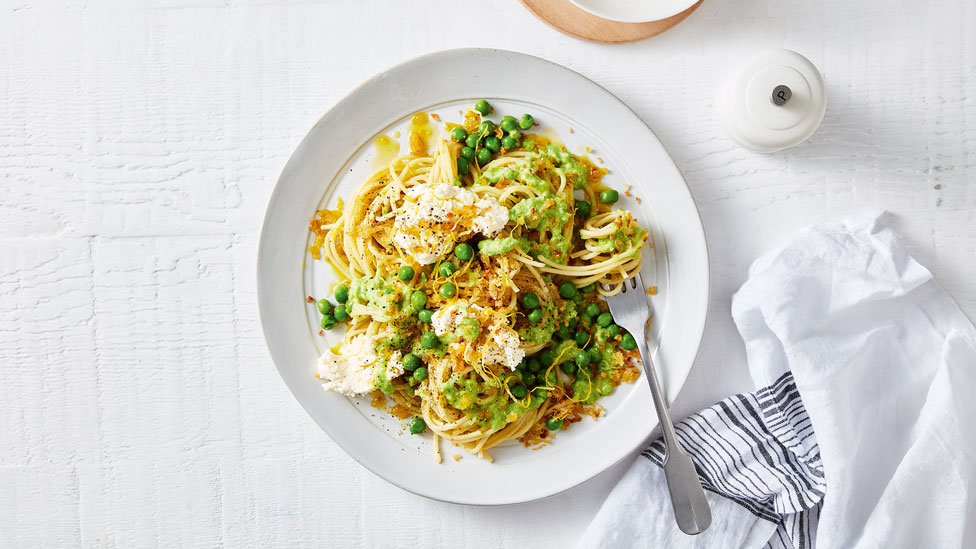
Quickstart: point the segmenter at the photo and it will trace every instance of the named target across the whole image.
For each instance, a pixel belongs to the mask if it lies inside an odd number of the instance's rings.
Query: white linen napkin
[[[811,226],[752,264],[748,280],[733,298],[732,313],[746,347],[751,374],[760,392],[732,397],[678,424],[679,437],[697,463],[713,512],[713,526],[701,536],[685,536],[675,526],[660,461],[662,447],[659,441],[642,454],[609,496],[581,540],[580,547],[976,547],[976,496],[976,444],[976,330],[950,297],[906,251],[886,224],[886,214],[872,213],[843,222]]]

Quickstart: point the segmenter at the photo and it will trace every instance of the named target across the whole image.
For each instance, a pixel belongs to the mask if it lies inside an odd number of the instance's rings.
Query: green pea
[[[518,144],[517,140],[511,137],[507,136],[501,139],[501,145],[504,149],[508,150],[512,150],[516,148]]]
[[[468,161],[464,158],[457,158],[457,168],[459,176],[466,176],[469,172],[469,166]]]
[[[455,247],[454,251],[454,255],[459,259],[463,261],[470,260],[473,256],[473,248],[469,245],[465,243],[461,243]]]
[[[401,281],[405,282],[409,282],[413,279],[415,274],[414,270],[411,266],[407,265],[402,265],[398,270],[398,277]]]
[[[554,386],[558,385],[559,381],[557,373],[553,370],[545,374],[540,373],[540,382],[550,386]],[[544,377],[544,379],[541,378]]]
[[[535,293],[531,292],[527,292],[522,296],[521,300],[522,306],[526,309],[535,309],[539,307],[540,302],[538,297]]]
[[[590,361],[594,363],[598,363],[602,357],[600,351],[595,347],[591,347],[587,352],[589,355]]]
[[[451,130],[451,138],[458,142],[463,142],[467,137],[467,133],[463,127],[456,127]]]
[[[508,132],[508,137],[510,137],[517,141],[516,142],[520,140],[522,136],[521,132],[517,130],[513,130]]]
[[[426,425],[423,419],[419,417],[415,417],[411,422],[409,426],[409,431],[413,434],[420,434],[426,430]]]
[[[421,339],[421,344],[423,348],[429,349],[433,349],[437,347],[439,343],[439,339],[435,332],[431,331],[427,331],[422,334]]]
[[[576,201],[576,213],[582,217],[587,218],[591,216],[592,210],[592,206],[589,202],[584,200],[585,201]]]
[[[577,290],[574,284],[567,281],[560,284],[559,289],[559,295],[565,299],[572,299],[577,294]]]
[[[469,146],[465,146],[461,148],[460,157],[465,159],[466,161],[470,162],[474,161],[476,156],[474,148]]]
[[[456,268],[453,263],[449,261],[445,261],[440,265],[439,269],[439,273],[446,278],[451,276],[455,271],[456,273]]]
[[[589,353],[581,350],[575,353],[574,360],[577,366],[584,367],[589,365],[591,359]]]
[[[612,324],[606,328],[608,333],[611,337],[615,337],[620,334],[621,330],[620,326],[615,324]]]
[[[483,148],[478,150],[477,155],[477,161],[479,166],[486,164],[491,161],[492,155],[491,151],[487,148]]]
[[[560,367],[564,373],[568,375],[572,375],[576,370],[576,365],[572,362],[569,361],[561,363]]]
[[[556,332],[556,333],[560,339],[565,340],[572,338],[572,333],[568,325],[562,325]]]
[[[501,142],[496,136],[491,136],[485,139],[485,147],[494,153],[498,153],[501,148]]]
[[[329,301],[325,299],[320,299],[317,303],[317,307],[318,311],[322,314],[329,314],[333,309],[333,304]]]
[[[546,425],[548,429],[553,431],[558,430],[563,426],[563,420],[555,418],[550,418],[546,420]]]
[[[580,290],[584,293],[591,293],[595,291],[596,289],[596,284],[594,283],[590,283],[580,288]]]
[[[612,190],[605,190],[600,193],[600,199],[602,203],[609,204],[613,204],[619,200],[619,195],[618,191],[610,189]]]
[[[441,297],[445,299],[448,299],[452,297],[456,294],[456,288],[454,284],[449,282],[445,282],[447,283],[442,284],[438,292]]]
[[[528,391],[527,387],[522,384],[518,384],[511,387],[510,390],[513,396],[520,399],[525,397],[527,395]]]
[[[542,366],[547,367],[553,364],[555,357],[554,351],[549,348],[545,348],[539,355],[539,359]]]
[[[528,114],[524,114],[519,121],[519,127],[523,130],[527,130],[531,128],[534,123],[534,119],[532,115]]]
[[[591,324],[592,319],[593,318],[584,311],[580,316],[580,321],[584,329],[585,328],[589,328]]]
[[[591,317],[597,316],[600,312],[600,307],[594,303],[589,303],[585,309],[585,313]]]
[[[420,358],[416,355],[412,353],[407,353],[403,358],[402,363],[405,370],[412,372],[421,366],[422,362]]]
[[[335,288],[334,295],[336,301],[340,303],[345,303],[348,299],[349,289],[347,285],[341,284]]]
[[[418,381],[424,381],[428,376],[428,368],[421,366],[416,369],[413,374],[413,378]]]
[[[596,384],[596,391],[602,396],[606,396],[612,393],[614,389],[612,382],[608,379],[604,378],[605,379],[599,379]]]
[[[320,321],[320,325],[323,330],[330,330],[336,326],[337,322],[334,316],[330,314],[325,314]]]
[[[491,106],[485,99],[481,99],[476,102],[475,106],[475,110],[479,112],[483,116],[489,115],[491,111]]]
[[[517,130],[518,124],[516,120],[513,116],[506,115],[502,119],[499,125],[505,132],[511,132]]]
[[[541,310],[537,308],[532,310],[527,316],[529,323],[535,324],[542,320],[543,314]]]
[[[577,346],[577,347],[581,348],[585,346],[589,339],[588,335],[585,331],[579,330],[581,331],[577,331],[574,337],[574,340]]]
[[[491,135],[494,133],[494,124],[489,120],[485,120],[478,126],[478,131],[479,135],[483,137]]]
[[[470,341],[473,341],[477,339],[480,333],[480,324],[477,319],[470,317],[466,317],[461,321],[455,334],[461,336]]]
[[[410,298],[410,302],[412,307],[417,310],[421,309],[426,305],[427,299],[426,293],[422,290],[416,290],[411,294]]]
[[[531,139],[525,139],[522,143],[522,147],[527,150],[530,151],[534,151],[536,147],[536,143],[535,140]]]
[[[529,373],[525,373],[522,378],[524,383],[529,386],[534,386],[538,380],[535,374]]]
[[[605,313],[601,313],[597,318],[597,325],[603,327],[607,327],[613,322],[613,318],[611,314],[607,312]]]
[[[333,315],[336,321],[341,322],[345,321],[349,319],[349,315],[347,309],[345,305],[338,305],[334,308]]]
[[[578,292],[577,294],[573,296],[572,300],[575,304],[580,305],[584,300],[583,294]]]
[[[538,358],[534,357],[530,357],[526,362],[527,366],[526,367],[529,372],[536,373],[542,368],[542,365]]]
[[[418,312],[418,319],[422,322],[427,323],[431,323],[432,321],[433,312],[427,309],[424,309]]]
[[[466,138],[465,143],[466,147],[473,151],[476,149],[480,139],[480,135],[476,134],[477,133],[472,133]],[[462,148],[462,154],[464,152]],[[474,160],[473,159],[468,160]]]
[[[629,333],[623,335],[620,345],[624,350],[635,350],[637,347],[637,343],[633,335]]]

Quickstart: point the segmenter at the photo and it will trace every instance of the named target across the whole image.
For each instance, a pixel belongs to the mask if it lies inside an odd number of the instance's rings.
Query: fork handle
[[[661,425],[666,445],[665,462],[673,449],[681,449],[680,444],[677,439],[666,398],[648,349],[646,338],[638,340],[638,348],[641,356],[643,368],[650,387],[656,412]]]
[[[665,396],[647,347],[646,337],[638,339],[638,345],[646,377],[649,383],[658,417],[661,424],[665,445],[665,453],[663,466],[671,499],[676,522],[682,532],[691,535],[702,533],[711,524],[711,513],[694,464],[690,457],[678,441]]]

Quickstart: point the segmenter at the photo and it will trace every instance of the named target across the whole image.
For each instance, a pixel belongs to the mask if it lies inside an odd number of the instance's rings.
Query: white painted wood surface
[[[318,116],[365,78],[401,60],[441,49],[472,46],[514,49],[564,64],[608,87],[641,115],[672,151],[700,205],[710,244],[713,285],[710,317],[698,363],[675,408],[679,416],[750,386],[729,305],[752,260],[786,235],[808,223],[874,208],[889,208],[909,245],[973,319],[976,314],[976,183],[976,9],[968,2],[894,0],[890,2],[709,0],[682,25],[660,37],[627,46],[581,43],[547,28],[515,2],[285,2],[281,0],[11,1],[0,9],[0,547],[252,546],[556,546],[574,542],[624,468],[618,467],[568,493],[540,502],[503,508],[457,507],[409,495],[362,470],[314,425],[283,386],[264,348],[256,313],[254,253],[264,207],[280,168]],[[764,47],[789,47],[807,55],[824,71],[830,100],[824,125],[808,144],[766,157],[740,150],[722,132],[715,109],[715,89],[739,60]]]

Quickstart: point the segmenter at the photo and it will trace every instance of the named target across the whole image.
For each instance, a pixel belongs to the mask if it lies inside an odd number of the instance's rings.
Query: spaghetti
[[[391,412],[404,419],[412,417],[410,432],[433,431],[435,453],[439,462],[441,438],[490,461],[489,449],[514,438],[529,446],[543,443],[585,415],[600,416],[596,400],[638,377],[635,339],[616,325],[600,296],[618,293],[623,282],[637,273],[648,234],[627,211],[612,208],[619,195],[600,181],[607,171],[540,136],[520,133],[533,127],[532,117],[504,117],[497,126],[485,118],[492,110],[483,99],[465,116],[464,125],[448,125],[451,140],[438,139],[429,155],[422,136],[410,135],[411,154],[395,158],[366,181],[348,204],[317,212],[309,226],[315,237],[309,253],[330,263],[345,281],[336,288],[335,301],[318,300],[324,330],[348,321],[345,338],[338,352],[327,351],[318,362],[319,376],[325,388],[351,395],[374,392],[374,403],[392,399]]]

